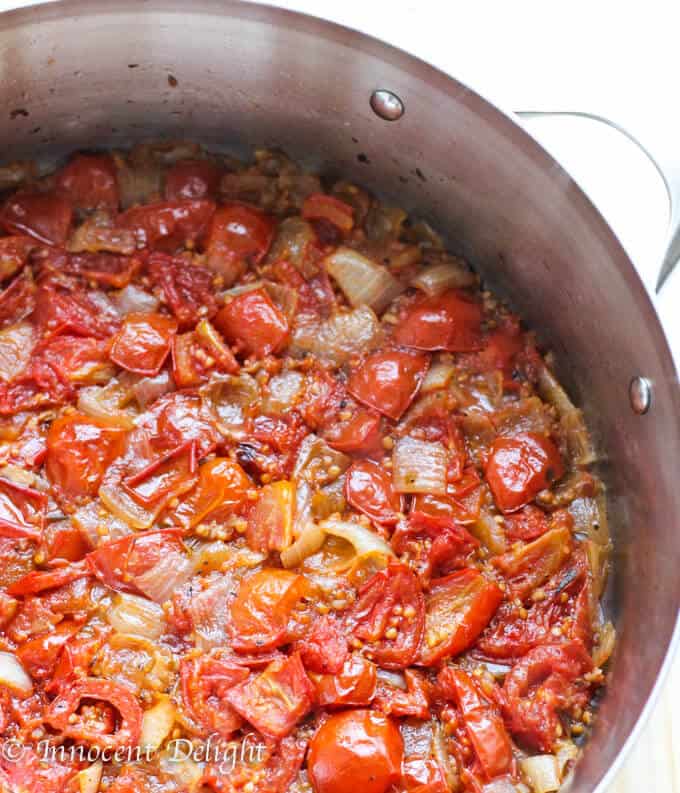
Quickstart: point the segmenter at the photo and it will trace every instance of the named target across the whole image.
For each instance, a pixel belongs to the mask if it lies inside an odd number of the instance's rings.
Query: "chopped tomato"
[[[249,670],[230,661],[206,656],[195,658],[184,658],[180,665],[181,690],[183,706],[189,716],[203,731],[204,738],[216,734],[227,740],[241,726],[242,720],[226,699],[228,690],[249,677]]]
[[[178,387],[182,388],[196,386],[207,380],[211,372],[217,369],[224,372],[233,374],[238,371],[238,364],[231,350],[224,342],[218,332],[208,320],[201,320],[195,330],[174,337],[172,345],[173,377]]]
[[[402,770],[402,784],[407,793],[449,793],[450,789],[444,770],[436,758],[411,755],[404,759]]]
[[[384,680],[379,681],[373,707],[387,715],[392,715],[400,717],[412,717],[425,720],[430,718],[430,708],[429,685],[422,674],[412,669],[408,669],[403,672],[407,690],[390,685]]]
[[[193,243],[199,238],[207,227],[215,211],[215,202],[208,200],[178,200],[153,203],[131,208],[120,215],[117,222],[121,228],[130,230],[134,233],[138,246],[173,253],[188,243]]]
[[[363,460],[353,463],[347,472],[345,483],[345,498],[350,505],[378,523],[390,525],[396,523],[403,508],[403,497],[393,489],[391,474],[379,463],[369,460]]]
[[[357,600],[349,616],[349,624],[355,626],[353,632],[355,637],[368,644],[372,657],[379,665],[389,669],[403,669],[411,665],[419,654],[424,629],[425,601],[418,579],[412,570],[401,562],[393,561],[385,569],[373,575],[359,591]]]
[[[524,348],[524,339],[520,329],[519,322],[516,318],[507,318],[502,324],[487,335],[484,340],[484,348],[476,355],[484,368],[489,370],[500,369],[507,378],[511,378],[517,357]]]
[[[393,337],[395,343],[419,350],[445,350],[453,352],[473,351],[481,347],[481,331],[482,307],[463,292],[452,290],[438,296],[419,298],[403,311]]]
[[[45,690],[50,694],[58,693],[64,687],[68,687],[76,679],[81,679],[87,676],[90,668],[105,638],[106,632],[94,631],[90,635],[76,634],[67,641],[60,653],[51,679]]]
[[[6,589],[10,595],[32,595],[62,586],[89,575],[89,569],[84,561],[80,561],[50,570],[33,570]]]
[[[67,200],[77,209],[90,210],[102,207],[110,209],[117,209],[119,204],[119,195],[115,163],[110,155],[97,155],[77,154],[55,175],[55,191],[57,195]]]
[[[69,334],[106,339],[112,336],[120,326],[120,318],[112,303],[103,293],[93,291],[85,292],[77,288],[76,282],[65,282],[48,279],[39,285],[36,295],[35,319],[46,337],[62,334]]]
[[[592,669],[591,657],[580,643],[543,645],[532,650],[518,662],[506,676],[503,688],[505,699],[504,711],[511,730],[525,745],[540,752],[552,752],[558,737],[559,712],[575,706],[584,707],[589,699],[589,683],[578,678]]]
[[[23,538],[35,540],[40,538],[47,506],[47,494],[0,476],[0,536],[18,539]]]
[[[180,392],[174,392],[163,396],[154,402],[152,408],[145,414],[149,420],[154,432],[153,446],[160,451],[168,452],[191,440],[196,442],[195,456],[198,461],[214,450],[220,437],[215,422],[214,416],[198,395]]]
[[[382,440],[380,430],[381,423],[380,414],[370,409],[359,408],[352,413],[351,419],[337,421],[325,430],[324,437],[332,448],[346,453],[369,454],[382,448]]]
[[[174,494],[178,494],[189,489],[196,477],[197,464],[196,459],[196,441],[189,440],[184,443],[155,459],[145,467],[123,479],[122,485],[129,495],[144,507],[152,508],[160,502],[166,501]]]
[[[396,350],[373,353],[366,358],[359,368],[353,371],[348,382],[348,390],[356,399],[392,419],[398,420],[410,405],[420,388],[429,364],[429,357],[419,354]]]
[[[132,279],[142,266],[142,259],[137,256],[126,256],[103,252],[95,252],[69,253],[56,249],[51,249],[48,256],[40,261],[41,273],[49,272],[53,274],[66,273],[83,277],[104,287],[122,288],[129,284]]]
[[[165,198],[169,201],[205,199],[206,198],[214,199],[218,191],[222,170],[218,165],[209,160],[186,160],[175,163],[167,172],[165,178]]]
[[[110,376],[111,368],[108,358],[108,341],[87,337],[81,337],[69,335],[60,335],[49,339],[38,346],[34,359],[48,365],[65,385],[72,383],[78,385],[99,384],[102,376]]]
[[[385,715],[368,710],[347,710],[332,716],[321,725],[311,740],[307,763],[308,773],[315,793],[346,793],[356,788],[365,793],[385,793],[400,780],[403,754],[403,741],[396,723]]]
[[[508,583],[511,596],[522,600],[537,587],[541,585],[560,568],[572,550],[571,533],[567,527],[553,528],[532,542],[512,549],[494,559],[493,563],[501,572]]]
[[[7,199],[0,209],[0,226],[10,234],[28,235],[47,245],[64,245],[69,235],[73,214],[72,206],[68,201],[53,195],[37,193],[18,193]]]
[[[320,368],[315,368],[306,377],[300,400],[296,403],[296,407],[306,424],[314,431],[327,426],[336,417],[347,397],[343,383],[328,370]]]
[[[90,548],[89,544],[80,530],[69,521],[52,521],[44,528],[42,538],[41,547],[48,562],[61,561],[76,561],[82,558]]]
[[[45,680],[51,676],[61,651],[66,644],[80,629],[80,625],[74,621],[68,620],[57,625],[50,631],[32,638],[22,644],[17,650],[17,656],[23,666],[35,680]]]
[[[340,671],[335,674],[322,674],[315,681],[318,704],[322,707],[357,706],[366,706],[370,704],[375,696],[377,681],[376,668],[374,664],[361,656],[354,654],[348,657]]]
[[[201,319],[212,316],[216,309],[216,301],[212,289],[212,274],[204,267],[193,264],[182,258],[176,258],[156,253],[148,259],[148,270],[152,279],[163,291],[164,296],[182,328],[192,326]]]
[[[470,554],[479,546],[479,541],[464,528],[447,516],[433,516],[427,513],[412,510],[408,520],[399,523],[391,539],[392,548],[399,554],[407,554],[423,581],[429,581],[436,572],[443,576],[457,568],[467,566]]]
[[[288,622],[295,607],[308,590],[308,584],[304,577],[290,571],[277,569],[264,569],[249,576],[242,581],[237,597],[231,605],[232,647],[239,652],[256,652],[265,651],[286,643]]]
[[[110,352],[110,359],[119,366],[135,373],[148,376],[155,376],[160,370],[170,349],[171,341],[177,330],[177,324],[175,320],[157,313],[131,313],[126,316],[122,327],[113,339]]]
[[[17,744],[9,739],[0,741],[0,789],[13,793],[17,791],[40,791],[40,793],[66,793],[77,772],[77,767],[60,760],[60,755],[57,751],[46,760],[43,751],[36,751],[28,744],[21,746],[20,756],[16,757],[12,753]],[[62,756],[68,758],[68,752]]]
[[[21,320],[33,312],[35,306],[36,290],[32,276],[28,270],[22,270],[0,294],[0,326],[12,324]]]
[[[112,461],[122,452],[125,436],[124,431],[83,414],[72,413],[55,420],[50,427],[47,439],[46,471],[51,484],[65,501],[72,502],[96,495],[105,472]]]
[[[223,276],[226,286],[231,286],[245,271],[248,266],[255,266],[261,262],[270,248],[275,232],[275,224],[274,219],[255,208],[244,204],[230,203],[219,207],[212,218],[204,244],[209,267]]]
[[[247,499],[247,493],[252,484],[241,467],[230,459],[217,457],[204,463],[199,469],[197,486],[173,511],[173,518],[184,528],[193,528],[205,519],[209,520],[211,513],[219,508],[229,510],[231,514],[236,514]]]
[[[29,236],[19,235],[0,238],[0,281],[7,279],[17,273],[26,263],[30,255],[38,246],[35,240]]]
[[[348,645],[342,624],[336,617],[329,615],[324,615],[316,618],[313,622],[310,630],[307,634],[297,645],[306,669],[316,673],[331,676],[340,672],[348,656]]]
[[[558,450],[551,440],[536,433],[526,432],[513,437],[499,437],[493,443],[486,467],[485,474],[497,505],[504,512],[516,511],[534,499],[538,493],[563,475],[564,467]]]
[[[425,632],[420,662],[425,665],[436,665],[446,658],[457,656],[471,645],[488,624],[502,600],[503,594],[498,586],[474,569],[462,569],[444,578],[433,581],[426,601]]]
[[[504,521],[504,526],[506,535],[509,539],[514,541],[518,540],[529,541],[536,539],[549,530],[549,522],[546,513],[538,507],[532,504],[528,504],[516,512],[505,516]]]
[[[283,551],[293,543],[293,521],[295,510],[295,482],[282,480],[264,486],[259,493],[258,499],[248,517],[248,524],[246,536],[250,547],[255,550],[265,553],[272,551]]]
[[[214,321],[216,326],[224,335],[228,343],[238,345],[246,354],[261,357],[280,350],[287,340],[289,333],[289,326],[285,315],[274,305],[266,292],[258,288],[241,294],[231,299],[217,314]]]
[[[314,699],[314,688],[304,669],[299,653],[295,652],[291,656],[272,661],[261,674],[227,691],[225,695],[226,699],[237,712],[262,734],[271,738],[280,739],[289,734],[295,726],[311,709]]]
[[[313,193],[307,197],[302,205],[301,214],[304,219],[315,221],[325,221],[333,226],[344,235],[348,234],[354,226],[354,211],[351,206],[332,196],[321,193]]]
[[[78,741],[84,741],[94,746],[110,749],[133,747],[139,742],[143,712],[134,694],[123,685],[112,681],[92,678],[87,678],[74,681],[70,687],[64,688],[48,707],[45,714],[45,721],[65,737]],[[84,716],[78,713],[82,700],[94,700],[112,705],[119,714],[120,724],[114,732],[104,732],[92,726]]]
[[[439,674],[438,681],[440,686],[451,693],[461,713],[468,737],[486,777],[490,779],[512,772],[514,763],[511,741],[500,714],[493,703],[484,695],[475,680],[464,670],[446,666]]]

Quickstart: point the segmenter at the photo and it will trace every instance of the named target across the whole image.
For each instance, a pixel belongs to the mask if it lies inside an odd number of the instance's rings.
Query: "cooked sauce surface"
[[[40,176],[29,162],[0,169],[0,466],[0,791],[51,793],[313,793],[546,793],[557,789],[577,758],[615,635],[600,609],[609,545],[602,485],[589,469],[595,457],[582,417],[559,384],[534,336],[426,226],[348,182],[322,182],[277,152],[257,151],[249,165],[207,153],[193,144],[159,144],[111,154],[74,154],[57,172]]]

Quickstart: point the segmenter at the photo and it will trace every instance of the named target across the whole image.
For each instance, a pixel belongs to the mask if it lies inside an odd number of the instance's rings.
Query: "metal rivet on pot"
[[[632,409],[637,414],[641,415],[646,413],[649,409],[651,402],[651,386],[649,381],[645,378],[641,376],[636,376],[631,380],[629,388],[629,397]]]
[[[402,117],[405,111],[404,105],[401,99],[394,93],[385,89],[377,89],[372,94],[370,100],[371,107],[376,114],[378,116],[384,120],[391,121],[396,121]]]

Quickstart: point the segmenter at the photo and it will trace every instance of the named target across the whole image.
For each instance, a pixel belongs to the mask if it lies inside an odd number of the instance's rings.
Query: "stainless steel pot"
[[[620,637],[594,733],[572,783],[572,791],[603,790],[646,708],[672,645],[680,601],[680,486],[680,391],[669,349],[654,311],[630,261],[605,222],[569,176],[512,120],[450,77],[412,57],[364,35],[298,14],[226,0],[64,0],[0,15],[0,61],[3,122],[0,126],[1,158],[56,156],[73,148],[125,144],[137,139],[190,138],[218,147],[242,149],[253,144],[278,145],[308,164],[341,172],[426,217],[475,263],[492,287],[506,295],[556,353],[561,377],[585,412],[602,452],[602,473],[608,485],[615,547],[610,603]],[[633,410],[628,396],[632,379],[642,375],[652,388],[651,406],[643,416]],[[394,92],[404,106],[384,95],[369,103],[376,88]]]

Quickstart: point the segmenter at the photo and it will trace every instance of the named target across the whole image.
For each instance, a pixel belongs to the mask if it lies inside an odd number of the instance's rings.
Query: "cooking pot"
[[[576,403],[583,408],[600,450],[600,472],[607,484],[614,549],[607,606],[620,634],[593,733],[571,783],[572,791],[603,791],[649,703],[678,632],[680,524],[680,392],[669,348],[654,310],[633,267],[611,230],[576,184],[517,123],[451,77],[384,43],[329,23],[285,11],[226,0],[64,0],[0,14],[0,60],[3,122],[0,126],[0,144],[3,160],[37,156],[47,161],[79,147],[125,146],[139,139],[183,138],[243,154],[253,143],[280,147],[309,166],[345,175],[419,215],[445,234],[452,249],[468,257],[490,286],[505,296],[555,353],[558,373]]]

